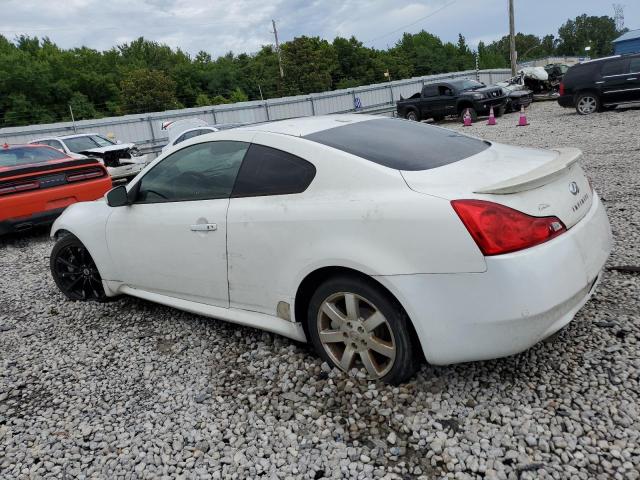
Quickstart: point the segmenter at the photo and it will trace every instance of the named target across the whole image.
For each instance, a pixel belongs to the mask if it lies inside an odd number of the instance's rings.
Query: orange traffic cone
[[[463,126],[467,127],[472,126],[472,120],[469,109],[467,108],[463,117]]]
[[[488,120],[487,125],[496,125],[496,119],[494,113],[493,106],[491,106],[490,109],[489,116]]]
[[[525,114],[525,110],[524,105],[521,105],[521,109],[520,114],[519,121],[517,126],[525,126],[529,125]]]

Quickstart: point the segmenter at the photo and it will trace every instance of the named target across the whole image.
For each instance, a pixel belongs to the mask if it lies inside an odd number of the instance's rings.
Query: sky
[[[302,35],[323,37],[331,41],[335,36],[356,37],[370,47],[386,48],[394,45],[404,32],[414,33],[424,29],[446,41],[456,42],[460,32],[465,36],[469,45],[475,47],[479,41],[490,42],[508,33],[507,0],[214,0],[0,0],[0,33],[11,40],[21,34],[49,38],[63,48],[85,46],[101,50],[142,37],[182,49],[193,56],[202,49],[215,57],[230,51],[237,53],[254,53],[263,45],[273,43],[271,20],[276,19],[280,42]],[[557,34],[558,27],[568,19],[581,14],[613,16],[612,0],[515,0],[516,31],[538,35]],[[624,5],[625,26],[631,29],[640,28],[640,0],[613,0]]]

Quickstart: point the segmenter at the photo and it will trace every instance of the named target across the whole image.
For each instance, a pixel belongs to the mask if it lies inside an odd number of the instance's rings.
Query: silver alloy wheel
[[[597,108],[597,101],[595,97],[591,96],[582,96],[578,102],[578,109],[581,114],[590,114],[595,112]]]
[[[328,297],[322,303],[317,315],[317,328],[320,341],[324,349],[335,365],[347,372],[355,366],[364,367],[370,378],[377,379],[387,374],[393,366],[396,356],[396,343],[390,325],[382,312],[366,299],[356,294],[347,292],[339,292]]]
[[[417,121],[417,116],[416,112],[412,111],[409,111],[406,116],[407,119],[413,121]]]

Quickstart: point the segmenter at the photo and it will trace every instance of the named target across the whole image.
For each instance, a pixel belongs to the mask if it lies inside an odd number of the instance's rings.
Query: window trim
[[[229,200],[232,196],[233,191],[235,187],[238,176],[250,147],[252,143],[238,140],[219,139],[221,140],[213,140],[186,145],[168,155],[157,163],[138,180],[131,187],[128,191],[128,195],[133,194],[135,199],[131,202],[130,206],[140,205],[159,204],[205,201],[222,200]],[[190,147],[212,143],[218,143],[220,142],[230,142],[244,144],[248,145],[241,161],[229,195],[224,197],[214,198],[185,199],[152,201],[139,201],[138,198],[143,178],[169,158]]]
[[[240,167],[238,171],[230,197],[230,199],[266,197],[289,195],[298,195],[307,191],[315,179],[317,174],[317,169],[314,163],[293,153],[286,151],[282,149],[260,143],[251,142]],[[284,153],[304,162],[312,167],[313,173],[309,181],[303,190],[292,192],[264,193],[257,193],[248,195],[246,194],[239,195],[235,192],[237,185],[237,183],[251,147],[253,146],[262,147]]]

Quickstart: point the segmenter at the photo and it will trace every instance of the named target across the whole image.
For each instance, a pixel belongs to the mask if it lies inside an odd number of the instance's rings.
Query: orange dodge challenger
[[[81,201],[91,201],[99,198],[113,186],[106,169],[95,159],[73,159],[51,147],[39,145],[28,145],[10,146],[6,144],[0,148],[0,235],[27,229],[37,225],[51,223],[70,204]]]

